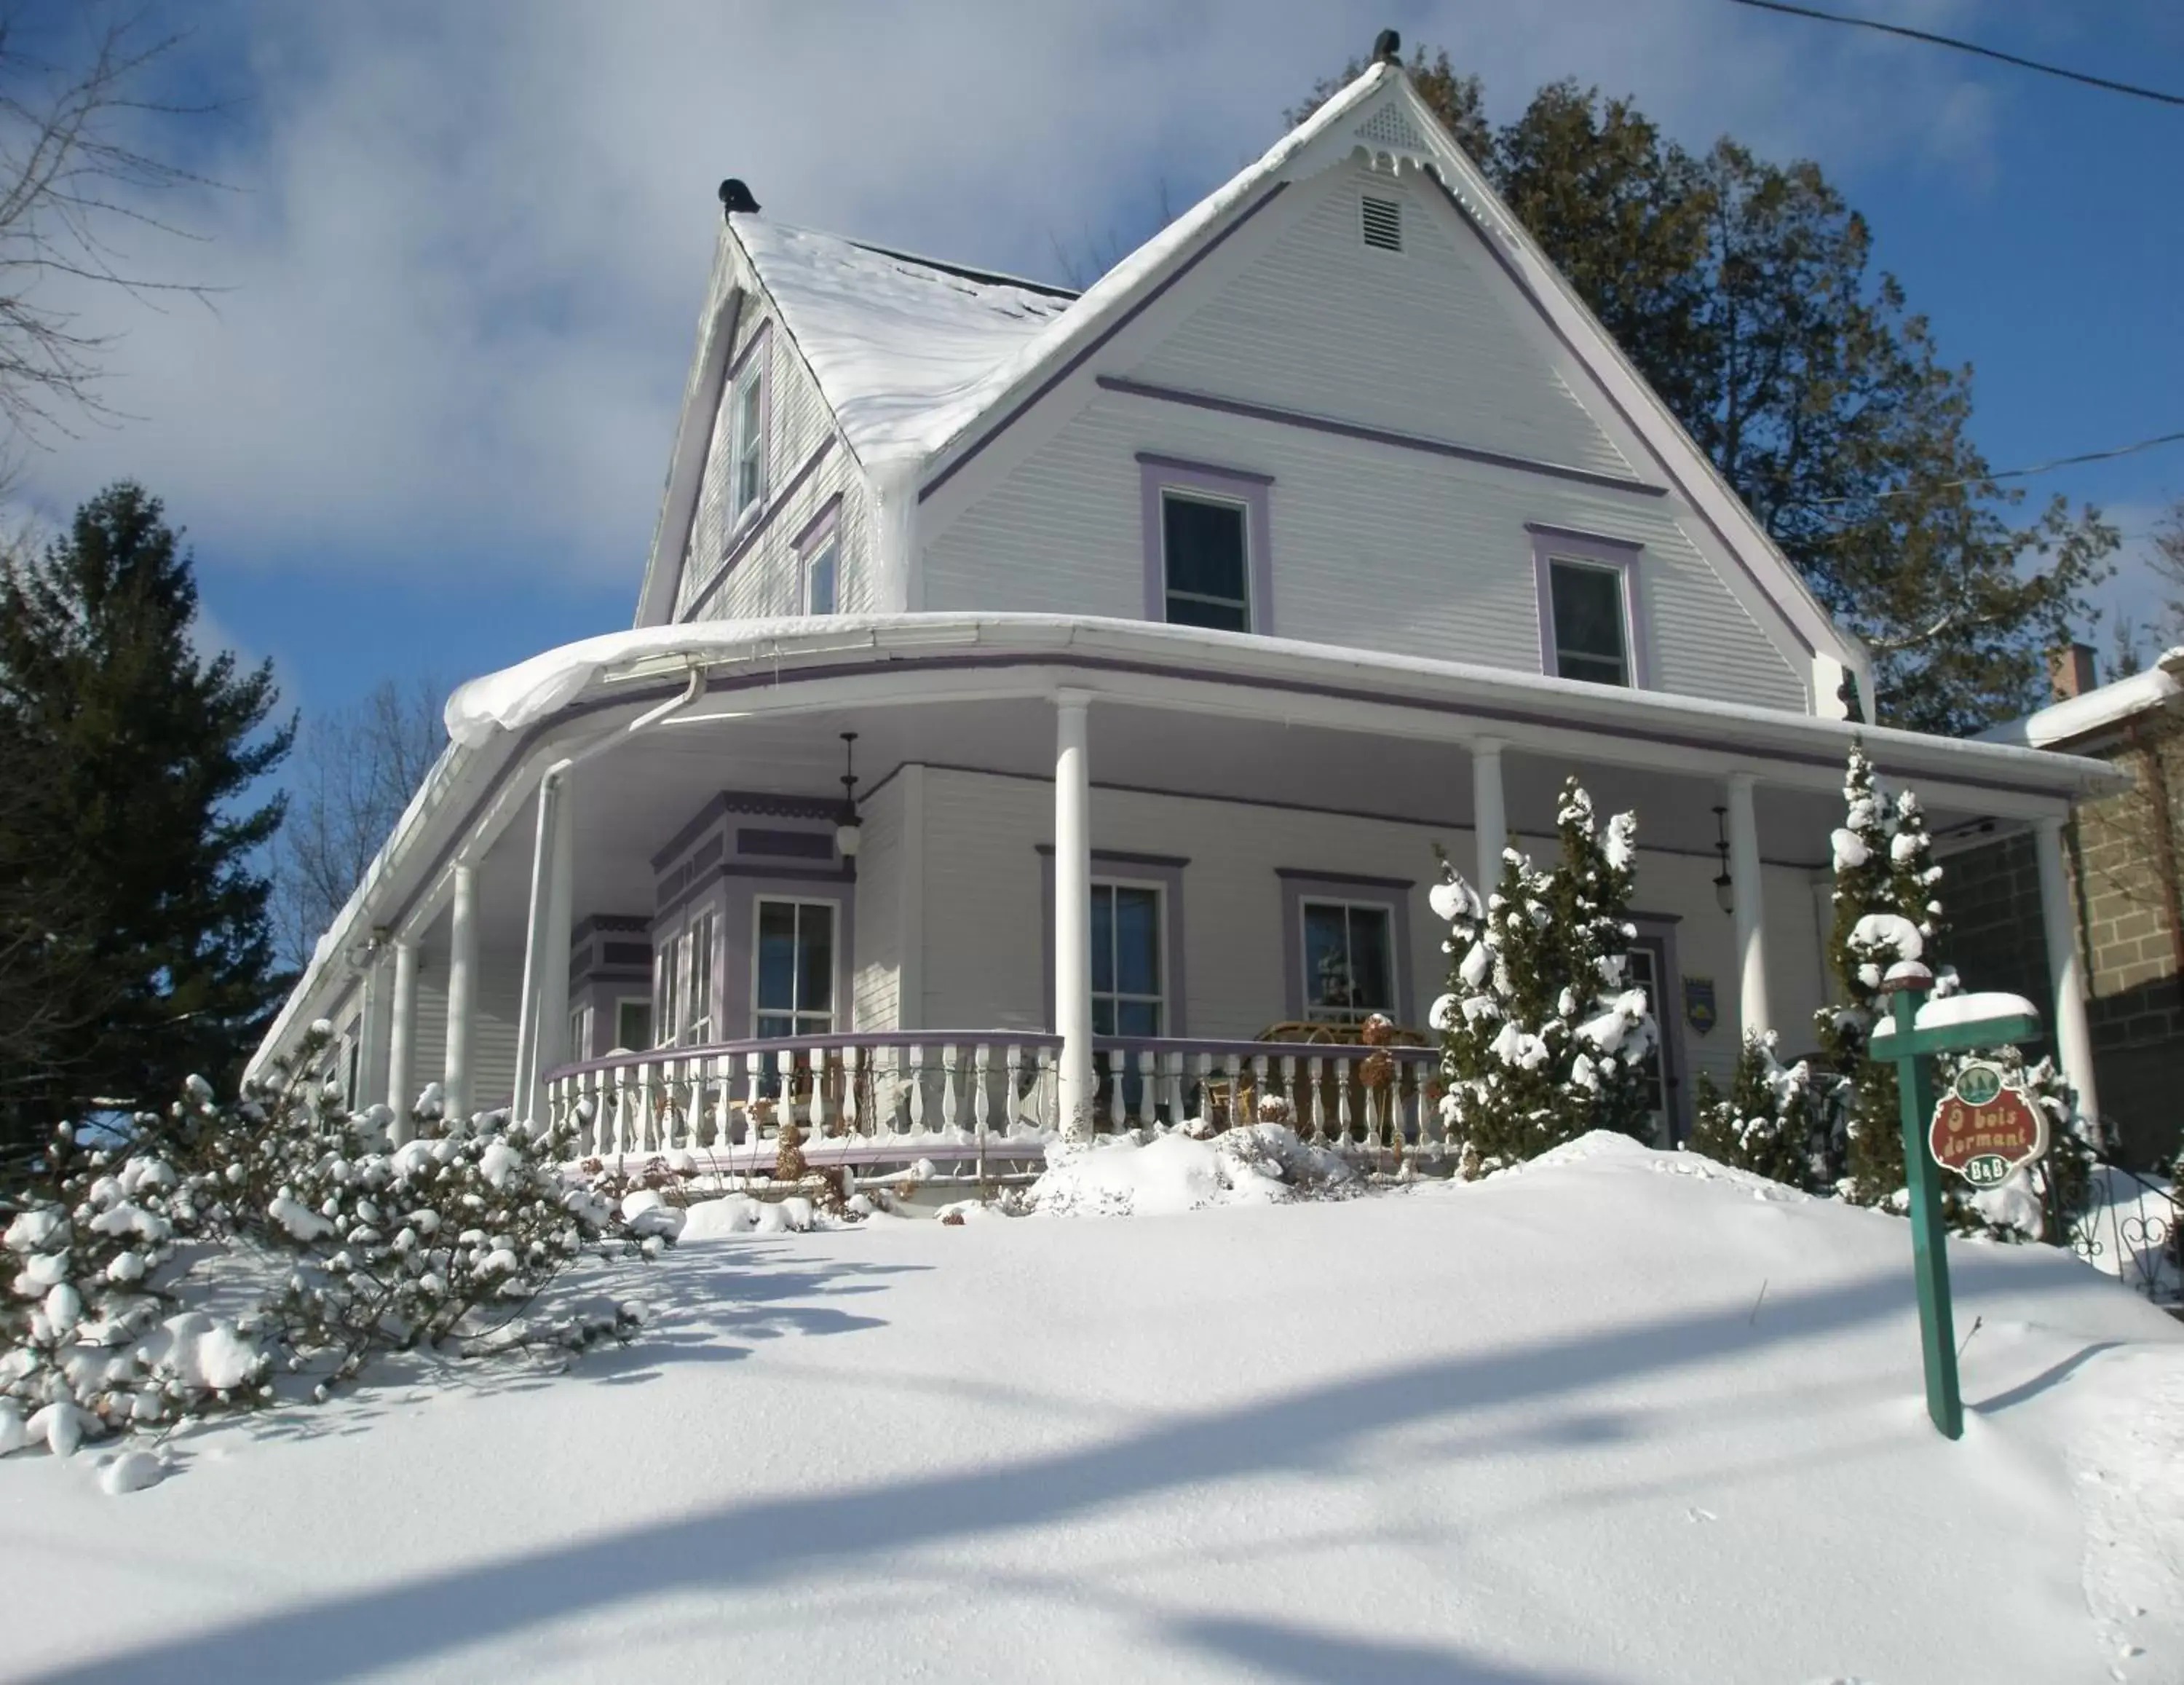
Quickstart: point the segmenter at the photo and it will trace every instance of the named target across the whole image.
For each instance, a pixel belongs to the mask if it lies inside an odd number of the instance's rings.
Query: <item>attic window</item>
[[[1368,196],[1362,200],[1362,228],[1363,241],[1367,246],[1393,251],[1402,250],[1401,210],[1400,203]]]

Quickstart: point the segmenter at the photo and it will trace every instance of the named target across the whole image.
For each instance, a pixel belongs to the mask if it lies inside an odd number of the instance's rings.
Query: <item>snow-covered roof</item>
[[[780,310],[861,462],[928,459],[941,450],[1007,395],[1091,336],[1135,298],[1143,285],[1280,173],[1302,149],[1402,73],[1392,64],[1374,64],[1262,155],[1138,248],[1074,299],[772,223],[760,215],[732,215],[729,225]]]
[[[2184,645],[2166,650],[2152,667],[2040,710],[2026,717],[1992,728],[1980,734],[1982,740],[2036,748],[2076,742],[2096,735],[2147,712],[2178,707],[2184,700]]]
[[[827,234],[784,226],[760,215],[738,214],[728,222],[861,461],[924,454],[937,427],[958,426],[981,406],[991,376],[1070,308],[1073,294],[878,249]]]

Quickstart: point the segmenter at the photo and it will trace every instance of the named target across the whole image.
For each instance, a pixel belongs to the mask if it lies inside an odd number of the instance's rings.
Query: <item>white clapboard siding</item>
[[[709,619],[753,617],[802,613],[800,573],[794,541],[831,498],[842,494],[839,606],[846,613],[869,606],[866,501],[856,460],[839,440],[772,518],[765,533],[738,556],[725,579],[719,578],[724,558],[738,537],[727,524],[732,391],[724,388],[701,483],[686,567],[677,601],[677,617]],[[834,430],[831,412],[779,321],[773,321],[768,343],[755,354],[766,360],[770,391],[766,509]],[[760,293],[739,324],[733,360],[774,315]]]
[[[1282,218],[1279,237],[1257,259],[1201,304],[1128,373],[1149,382],[1214,393],[1615,475],[1630,475],[1632,466],[1573,393],[1529,321],[1513,315],[1511,289],[1490,254],[1432,187],[1348,165],[1295,187],[1268,215]],[[1360,232],[1361,203],[1366,195],[1401,204],[1403,249],[1396,253],[1365,245]]]
[[[1279,868],[1413,880],[1409,900],[1413,1015],[1420,1020],[1445,985],[1448,961],[1426,895],[1436,875],[1435,842],[1463,861],[1475,848],[1469,831],[1095,788],[1091,800],[1095,848],[1184,857],[1184,1028],[1194,1037],[1251,1037],[1288,1015]],[[1035,1027],[1045,1007],[1047,952],[1038,845],[1051,840],[1051,786],[1040,781],[930,769],[926,868],[925,1022],[937,1025]],[[1712,978],[1720,1020],[1706,1036],[1683,1029],[1680,985],[1670,979],[1656,1010],[1674,1034],[1686,1084],[1702,1068],[1725,1080],[1737,1049],[1733,921],[1720,912],[1713,895],[1714,858],[1640,850],[1634,912],[1673,918],[1679,975]],[[1772,866],[1765,871],[1772,1005],[1786,1057],[1811,1050],[1811,1016],[1824,1002],[1823,965],[1807,871]],[[1554,854],[1552,837],[1513,839],[1544,862]]]
[[[925,546],[925,606],[1139,617],[1145,611],[1140,451],[1268,473],[1274,633],[1331,644],[1540,671],[1540,621],[1530,521],[1643,544],[1635,581],[1654,687],[1681,694],[1802,709],[1804,682],[1687,537],[1670,502],[1103,393]]]

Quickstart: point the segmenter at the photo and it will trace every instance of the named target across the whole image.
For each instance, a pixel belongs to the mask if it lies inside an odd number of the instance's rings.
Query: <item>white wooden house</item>
[[[731,183],[635,625],[465,686],[448,707],[453,740],[298,984],[258,1057],[292,1046],[314,1019],[337,1027],[341,1074],[359,1102],[407,1099],[437,1080],[456,1107],[582,1105],[595,1147],[749,1148],[788,1102],[805,1114],[814,1154],[900,1160],[1072,1122],[1172,1119],[1245,1087],[1290,1085],[1309,1126],[1432,1138],[1411,1052],[1391,1086],[1361,1086],[1349,1028],[1371,1010],[1421,1028],[1447,963],[1428,899],[1439,849],[1490,879],[1505,845],[1550,851],[1556,788],[1575,772],[1606,812],[1637,810],[1637,958],[1663,1030],[1658,1092],[1664,1133],[1681,1130],[1693,1073],[1731,1064],[1741,1026],[1774,1026],[1799,1052],[1824,998],[1828,840],[1869,666],[1392,64],[1379,64],[1082,295],[777,225]],[[1881,770],[1919,789],[1936,826],[2030,830],[2059,897],[2059,832],[2074,799],[2113,782],[2099,764],[2027,749],[1864,728]],[[2068,943],[2055,957],[2056,1019],[2066,1069],[2085,1060],[2084,1014]],[[1279,1024],[1329,1025],[1312,1048],[1257,1039]]]

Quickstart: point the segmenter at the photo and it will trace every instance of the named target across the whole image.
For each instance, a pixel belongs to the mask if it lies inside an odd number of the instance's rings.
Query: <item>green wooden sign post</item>
[[[1930,1149],[1929,1129],[1936,1106],[1932,1059],[1936,1054],[1972,1051],[2030,1040],[2040,1032],[2039,1017],[2015,996],[1997,997],[2004,1010],[1976,1015],[1979,996],[1964,1001],[1972,1012],[1953,1016],[1947,1023],[1920,1028],[1915,1022],[1934,981],[1930,971],[1915,960],[1896,962],[1881,985],[1892,1001],[1892,1018],[1876,1025],[1869,1046],[1870,1057],[1896,1063],[1929,1416],[1939,1431],[1952,1441],[1962,1437],[1963,1420],[1940,1189],[1941,1168]]]

